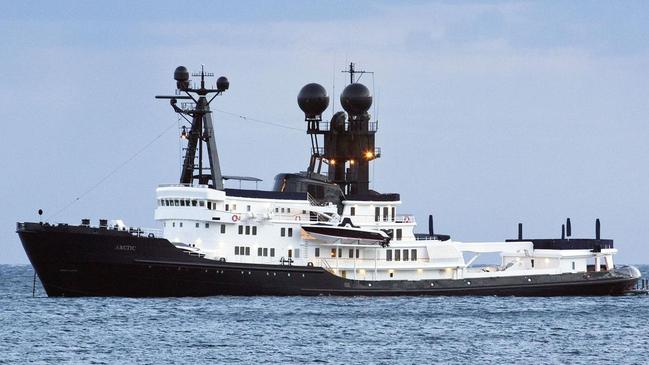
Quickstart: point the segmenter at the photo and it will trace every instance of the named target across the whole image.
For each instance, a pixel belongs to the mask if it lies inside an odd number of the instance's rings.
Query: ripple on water
[[[420,363],[537,362],[553,364],[606,362],[623,360],[628,363],[647,363],[646,354],[649,347],[646,324],[649,313],[649,297],[553,298],[475,297],[446,298],[442,297],[373,298],[299,297],[230,297],[141,299],[119,298],[45,298],[41,287],[37,288],[37,298],[31,298],[33,272],[30,266],[6,266],[0,266],[0,362],[71,363],[229,363],[332,363],[403,364]],[[642,266],[644,274],[649,267]]]

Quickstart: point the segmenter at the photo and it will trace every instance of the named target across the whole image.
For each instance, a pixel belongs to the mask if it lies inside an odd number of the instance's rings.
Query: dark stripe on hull
[[[19,234],[29,258],[49,296],[108,296],[153,297],[234,295],[357,295],[380,296],[409,295],[509,295],[537,296],[576,295],[620,295],[635,284],[638,278],[618,271],[554,275],[545,275],[453,280],[387,281],[360,281],[341,278],[318,267],[248,264],[213,261],[186,254],[164,239],[136,237],[124,232],[89,229],[78,227],[34,227],[19,229]]]

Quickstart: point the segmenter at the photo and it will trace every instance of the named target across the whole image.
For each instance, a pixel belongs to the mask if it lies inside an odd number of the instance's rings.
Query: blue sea
[[[40,286],[36,285],[36,296],[32,297],[33,269],[28,265],[18,266],[0,265],[0,363],[161,364],[451,364],[498,363],[587,364],[602,363],[649,364],[649,296],[534,298],[500,297],[404,297],[400,298],[274,297],[230,297],[139,299],[117,298],[48,298]],[[645,279],[649,273],[649,265],[640,266]]]

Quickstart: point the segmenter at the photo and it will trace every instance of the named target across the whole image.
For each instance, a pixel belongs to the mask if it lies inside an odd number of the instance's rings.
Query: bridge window
[[[263,248],[263,256],[266,257],[268,256],[268,248]]]
[[[245,254],[246,256],[250,256],[250,247],[245,247]]]
[[[246,235],[250,235],[250,226],[246,225],[245,228],[245,233]]]
[[[195,225],[196,228],[199,228],[199,222],[196,222]]]
[[[205,201],[201,200],[200,199],[199,204],[200,207],[204,207],[205,205]]]
[[[192,200],[192,202],[191,202],[193,207],[196,207],[197,205],[197,200]]]
[[[396,213],[396,209],[397,208],[393,207],[391,209],[391,221],[394,221],[395,219]]]
[[[411,261],[417,261],[417,249],[412,249],[411,252]]]
[[[360,250],[358,249],[356,249],[356,258],[360,258],[359,257]]]
[[[392,250],[386,250],[386,261],[392,261]]]
[[[409,261],[409,251],[406,249],[404,249],[403,252],[403,261]]]
[[[399,261],[401,260],[400,255],[401,251],[399,250],[395,250],[394,253],[394,259],[395,261]]]
[[[398,228],[400,229],[396,229],[396,240],[401,240],[402,238],[402,229]]]
[[[185,206],[185,201],[184,200],[180,200],[180,206]]]
[[[260,246],[258,249],[258,256],[262,256],[263,252],[263,250]]]
[[[350,210],[350,214],[351,216],[355,216],[355,211],[356,211],[355,207],[351,207]]]
[[[375,220],[376,222],[380,221],[380,207],[375,207]]]
[[[354,249],[349,249],[348,256],[349,254],[349,258],[353,258],[354,256]]]
[[[275,257],[275,248],[270,248],[270,257]]]
[[[388,214],[389,210],[389,208],[388,207],[384,207],[383,210],[383,221],[388,221],[389,213]]]
[[[235,254],[235,255],[239,255],[240,249],[239,251],[239,246],[235,246],[234,250]]]
[[[257,226],[252,226],[252,235],[257,235]]]
[[[208,201],[207,204],[207,209],[210,210],[212,209],[212,205],[211,201]]]

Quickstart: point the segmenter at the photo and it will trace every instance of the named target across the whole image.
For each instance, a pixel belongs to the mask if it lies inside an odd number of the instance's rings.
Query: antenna
[[[350,84],[352,84],[358,82],[362,76],[362,75],[367,73],[370,74],[374,74],[374,72],[361,70],[356,70],[355,67],[355,63],[351,62],[350,62],[348,70],[344,70],[340,72],[345,73],[349,73],[350,75]],[[355,74],[359,74],[358,78],[355,79],[354,76]]]
[[[215,139],[211,113],[209,106],[216,96],[220,95],[229,88],[229,82],[227,78],[222,76],[217,79],[216,89],[205,88],[205,77],[214,77],[213,73],[206,72],[203,64],[200,73],[192,73],[192,77],[200,77],[200,88],[190,88],[190,74],[186,67],[178,66],[174,72],[177,90],[174,96],[156,96],[156,99],[168,99],[174,111],[192,125],[187,132],[184,126],[181,138],[187,139],[187,144],[180,181],[181,184],[191,184],[195,178],[199,184],[209,185],[210,180],[212,188],[223,190],[223,182]],[[209,167],[203,169],[203,147],[204,143],[207,148]],[[178,99],[192,101],[193,103],[182,103],[178,106]],[[198,174],[194,175],[194,170],[198,170]],[[198,167],[194,164],[198,159]],[[204,173],[204,170],[209,170],[209,173]],[[192,117],[191,122],[187,116]]]

